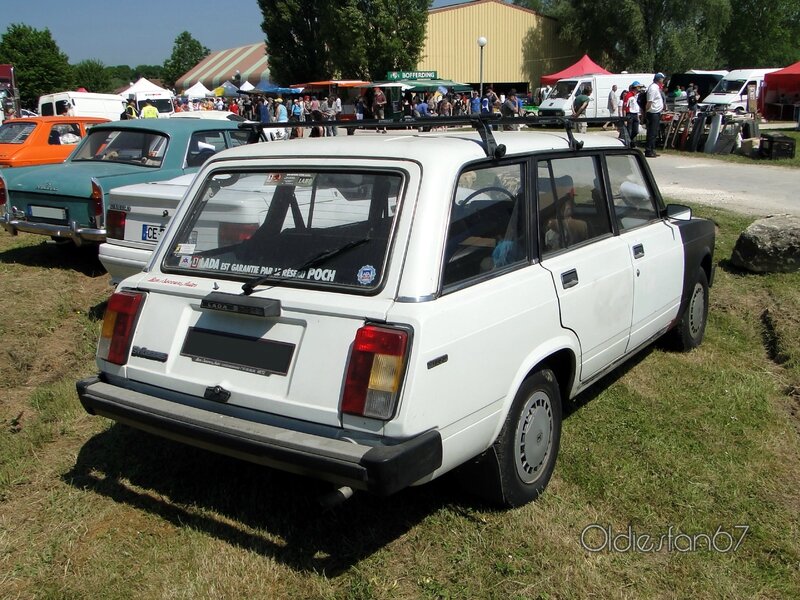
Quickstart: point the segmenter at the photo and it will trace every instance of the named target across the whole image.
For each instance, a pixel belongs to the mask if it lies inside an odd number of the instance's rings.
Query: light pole
[[[480,97],[482,100],[483,94],[483,58],[484,48],[487,43],[487,39],[482,36],[477,39],[477,43],[480,48]]]

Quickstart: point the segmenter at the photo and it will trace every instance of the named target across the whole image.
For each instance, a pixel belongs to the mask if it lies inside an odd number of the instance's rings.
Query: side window
[[[443,281],[446,286],[458,283],[515,264],[523,264],[527,258],[527,237],[524,210],[524,168],[520,163],[465,171],[459,177],[452,205],[445,250]]]
[[[41,116],[54,116],[54,104],[51,102],[41,104]]]
[[[571,247],[612,232],[610,219],[601,181],[598,157],[582,156],[568,158],[539,161],[537,171],[537,183],[540,244],[544,255]]]
[[[229,132],[230,138],[229,147],[236,147],[246,145],[250,136],[250,132],[246,130],[237,130]]]
[[[636,157],[632,155],[611,155],[606,159],[615,216],[619,229],[623,231],[637,227],[659,218],[655,197],[650,190],[644,177]]]
[[[217,152],[226,148],[226,144],[224,135],[222,131],[205,131],[203,132],[196,132],[192,135],[186,160],[187,167],[199,167]]]

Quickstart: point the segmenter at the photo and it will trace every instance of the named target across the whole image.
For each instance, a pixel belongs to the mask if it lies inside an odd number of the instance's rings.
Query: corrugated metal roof
[[[176,81],[176,89],[181,90],[187,89],[199,81],[209,89],[214,89],[229,80],[233,81],[238,70],[241,77],[241,82],[250,81],[254,86],[260,81],[269,79],[269,66],[265,43],[259,43],[213,52]]]

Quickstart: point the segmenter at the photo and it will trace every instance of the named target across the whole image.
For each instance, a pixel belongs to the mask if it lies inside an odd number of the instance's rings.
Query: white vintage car
[[[545,489],[555,466],[560,442],[562,405],[665,332],[685,351],[702,342],[713,270],[714,226],[681,206],[665,206],[642,154],[606,137],[523,131],[493,133],[480,118],[472,122],[481,134],[464,132],[299,139],[286,144],[255,144],[217,153],[193,179],[164,232],[158,217],[131,218],[133,231],[160,238],[146,269],[123,280],[109,301],[97,354],[98,375],[77,383],[84,409],[192,445],[335,483],[343,497],[357,489],[386,494],[426,482],[457,468],[469,471],[469,488],[507,507],[535,499]]]

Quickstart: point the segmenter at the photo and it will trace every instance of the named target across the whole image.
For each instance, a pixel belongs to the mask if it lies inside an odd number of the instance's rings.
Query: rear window
[[[250,281],[261,279],[268,285],[324,286],[367,291],[380,287],[388,255],[389,244],[402,189],[403,175],[395,172],[331,171],[299,171],[215,172],[209,176],[177,234],[170,242],[170,250],[163,263],[164,271],[183,272]]]
[[[21,144],[25,142],[34,130],[37,124],[33,123],[23,123],[15,122],[13,123],[6,123],[0,126],[0,143],[5,144]]]
[[[130,130],[101,129],[103,130],[92,129],[87,135],[85,142],[77,150],[71,161],[106,161],[141,165],[151,167],[161,167],[168,143],[168,137],[161,133]]]

